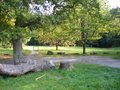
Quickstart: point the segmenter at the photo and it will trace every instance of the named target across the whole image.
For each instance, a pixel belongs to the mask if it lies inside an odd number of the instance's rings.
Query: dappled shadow
[[[0,55],[0,59],[11,59],[12,57],[12,55],[8,54],[2,54],[4,55]]]

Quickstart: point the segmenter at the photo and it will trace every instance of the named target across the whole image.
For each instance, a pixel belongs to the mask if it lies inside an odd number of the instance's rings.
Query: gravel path
[[[93,64],[97,64],[105,66],[107,66],[115,68],[120,68],[120,60],[113,59],[109,57],[94,56],[93,56],[82,56],[78,57],[60,57],[62,58],[58,57],[45,57],[42,59],[47,60],[52,60],[54,62],[67,61],[78,63],[84,63]]]
[[[78,63],[84,63],[93,64],[97,64],[105,66],[107,66],[115,68],[120,68],[120,60],[113,59],[109,57],[94,56],[82,56],[78,57],[43,57],[38,60],[52,60],[53,62],[68,61]],[[0,63],[13,64],[13,61],[11,60],[0,60]]]

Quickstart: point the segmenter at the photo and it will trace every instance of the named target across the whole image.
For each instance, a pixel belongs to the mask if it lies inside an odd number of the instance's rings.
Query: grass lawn
[[[56,54],[58,53],[56,52],[60,52],[60,51],[65,52],[65,55],[62,56],[71,56],[69,55],[74,56],[78,56],[82,55],[82,47],[59,47],[59,50],[57,51],[55,49],[55,47],[51,46],[52,47],[48,46],[39,46],[41,47],[34,46],[35,51],[36,50],[39,50],[39,54],[42,55],[46,55],[48,50],[49,50],[51,51],[55,54],[50,56],[60,56]],[[116,59],[120,59],[120,47],[114,48],[93,48],[87,47],[86,49],[87,55],[90,55],[90,53],[94,52],[97,54],[95,55],[102,56],[109,56]],[[28,46],[23,48],[26,50],[32,50],[33,48],[33,46]]]
[[[57,52],[61,52],[59,51],[65,52],[65,55],[62,56],[81,56],[82,54],[82,47],[59,47],[59,50],[57,51],[56,52],[55,47],[49,46],[38,46],[40,47],[34,46],[34,50],[39,50],[39,55],[47,56],[45,55],[47,55],[47,51],[49,50],[53,52],[55,54],[53,55],[48,55],[51,56],[60,56],[62,55],[57,55]],[[120,59],[120,47],[116,48],[93,48],[87,47],[86,49],[87,55],[90,55],[90,53],[94,52],[97,54],[95,55],[102,56],[109,56],[116,59]],[[0,57],[1,59],[1,55],[8,54],[12,55],[12,49],[10,48],[0,48]],[[24,46],[24,52],[23,50],[24,54],[30,54],[31,53],[30,50],[33,50],[33,46]]]
[[[12,58],[13,50],[12,48],[0,48],[0,60],[6,59],[9,58],[7,59]],[[23,50],[23,52],[26,56],[26,54],[30,54],[31,53],[30,50]]]
[[[76,64],[74,69],[72,70],[74,71],[69,71],[54,69],[56,70],[45,71],[29,74],[18,77],[6,77],[0,76],[0,90],[120,90],[120,69],[111,68],[99,66],[98,65],[80,64]],[[35,79],[38,77],[43,76],[41,75],[46,75],[40,79],[36,81]]]

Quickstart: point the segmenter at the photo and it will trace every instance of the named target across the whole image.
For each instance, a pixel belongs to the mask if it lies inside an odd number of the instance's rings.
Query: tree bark
[[[86,42],[84,40],[83,45],[83,54],[86,54]]]
[[[82,33],[81,34],[82,44],[83,50],[83,54],[86,54],[86,38],[85,25],[85,19],[83,17],[81,20]]]
[[[35,72],[44,70],[48,70],[54,68],[53,64],[49,61],[34,60],[27,60],[27,62],[25,63],[21,63],[17,65],[4,64],[0,64],[0,74],[4,75],[13,76],[19,76],[29,72]]]
[[[22,52],[22,43],[21,39],[15,39],[15,41],[14,39],[12,43],[13,45],[13,56],[14,64],[18,64],[22,62],[23,53]]]
[[[83,54],[86,54],[86,34],[83,30],[82,35],[83,40],[82,44],[83,50]]]
[[[60,62],[60,64],[59,69],[72,70],[73,68],[73,66],[71,62]]]

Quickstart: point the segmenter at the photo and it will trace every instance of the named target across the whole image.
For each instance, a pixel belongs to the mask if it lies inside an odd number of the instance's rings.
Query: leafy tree
[[[26,40],[26,39],[32,35],[32,33],[35,29],[36,28],[41,27],[42,29],[45,25],[47,21],[47,19],[48,17],[44,15],[36,13],[36,14],[30,12],[29,8],[29,4],[32,3],[31,0],[2,0],[0,4],[0,27],[1,35],[1,39],[5,41],[10,41],[12,43],[13,47],[13,53],[14,63],[17,64],[21,62],[23,56],[22,51],[22,42]],[[40,3],[45,2],[41,0],[38,2]],[[36,3],[38,3],[37,0]]]
[[[86,43],[91,40],[95,40],[100,38],[100,37],[99,33],[107,30],[103,27],[105,27],[105,24],[103,24],[105,17],[101,12],[100,2],[99,2],[96,0],[90,1],[92,0],[86,0],[88,1],[84,0],[82,4],[77,4],[75,7],[74,5],[73,12],[71,12],[69,16],[70,16],[69,21],[70,22],[68,26],[69,26],[72,32],[71,31],[71,36],[75,37],[74,38],[74,39],[79,40],[81,41],[83,48],[83,54],[87,53],[86,52]]]
[[[46,7],[46,3],[48,3],[48,1],[42,0],[1,0],[0,3],[0,26],[1,40],[8,41],[12,43],[13,47],[13,53],[14,63],[17,64],[21,62],[23,56],[22,51],[22,42],[26,40],[26,38],[31,36],[34,37],[34,33],[39,29],[36,28],[40,28],[45,30],[49,29],[49,25],[52,24],[54,24],[54,20],[52,21],[48,12],[49,10],[49,6],[50,4],[54,6],[53,11],[54,12],[52,12],[55,17],[57,22],[56,24],[62,23],[61,22],[64,18],[58,14],[63,14],[62,13],[64,10],[65,12],[64,7],[67,7],[67,5],[65,5],[63,0],[59,1],[60,0],[49,0],[49,5],[47,6]],[[46,13],[42,13],[44,12],[40,10],[40,7],[42,7],[42,10],[47,11]],[[30,6],[32,6],[32,10],[30,10]]]
[[[53,45],[57,46],[56,47],[56,50],[58,50],[58,46],[60,45],[64,45],[64,43],[66,43],[71,40],[69,39],[71,38],[69,34],[69,30],[66,30],[64,26],[66,25],[61,24],[63,25],[58,26],[54,28],[52,28],[52,31],[49,27],[50,30],[49,31],[45,30],[40,30],[40,34],[39,32],[38,37],[39,41],[41,41],[48,44]]]
[[[83,44],[83,53],[85,53],[85,49],[86,41],[88,40],[88,36],[90,36],[92,35],[91,31],[94,32],[98,26],[98,25],[102,25],[98,23],[100,19],[99,16],[99,4],[98,0],[54,0],[49,0],[49,5],[50,4],[53,5],[53,9],[52,13],[47,13],[49,12],[44,13],[40,11],[40,9],[41,5],[43,9],[49,11],[48,5],[47,7],[46,4],[48,1],[42,0],[2,0],[0,4],[0,30],[1,36],[6,42],[6,40],[11,42],[13,46],[13,55],[15,64],[22,62],[21,59],[23,55],[22,54],[22,42],[26,40],[26,38],[32,36],[33,38],[36,34],[36,32],[40,32],[37,30],[50,30],[51,27],[55,25],[58,29],[57,25],[58,27],[61,23],[65,23],[66,26],[71,26],[69,27],[71,28],[68,27],[67,30],[70,29],[70,31],[70,32],[75,31],[75,35],[73,33],[70,35],[72,39],[72,41],[74,37],[71,36],[76,36],[80,33],[79,39],[81,39]],[[30,9],[30,5],[33,6],[34,6],[31,11]],[[60,36],[63,37],[60,33],[56,36]],[[96,35],[98,34],[93,34]],[[74,26],[75,24],[75,28]],[[93,26],[94,24],[94,28]]]
[[[119,40],[120,34],[119,36],[120,31],[119,27],[120,29],[120,12],[119,14],[120,10],[119,8],[114,8],[116,9],[112,9],[110,10],[111,18],[109,18],[110,23],[107,25],[109,25],[109,29],[107,33],[104,33],[102,39],[100,40],[102,44],[102,41],[110,42],[107,44],[110,46],[119,46],[120,44],[119,45],[120,38]],[[104,46],[104,45],[103,44],[103,46]]]

